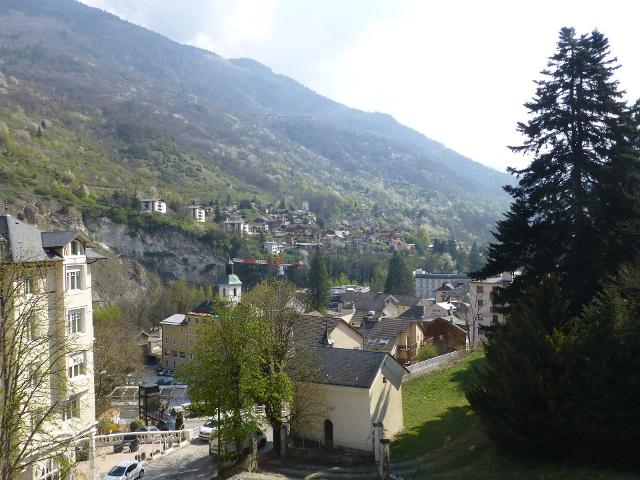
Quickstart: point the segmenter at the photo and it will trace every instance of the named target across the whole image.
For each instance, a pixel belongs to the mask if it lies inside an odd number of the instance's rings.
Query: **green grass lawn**
[[[560,465],[548,462],[544,458],[524,460],[512,457],[496,449],[484,434],[479,420],[472,411],[463,393],[474,377],[474,367],[482,368],[484,360],[482,353],[473,353],[457,365],[403,384],[404,420],[406,430],[391,443],[391,461],[401,463],[401,469],[409,468],[414,463],[416,474],[404,474],[405,478],[480,480],[488,479],[539,480],[628,480],[640,478],[638,473],[618,473],[567,464]]]

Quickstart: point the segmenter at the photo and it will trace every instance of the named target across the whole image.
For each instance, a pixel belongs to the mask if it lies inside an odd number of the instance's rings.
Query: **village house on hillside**
[[[141,199],[141,212],[156,214],[154,213],[163,214],[167,213],[167,205],[165,199]]]

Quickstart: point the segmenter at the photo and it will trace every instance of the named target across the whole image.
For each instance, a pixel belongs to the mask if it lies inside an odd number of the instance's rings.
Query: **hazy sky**
[[[622,64],[618,77],[630,100],[640,97],[640,3],[633,0],[539,0],[533,1],[317,0],[81,0],[87,4],[98,7],[178,41],[208,49],[226,58],[249,57],[268,65],[276,72],[290,76],[318,92],[347,105],[365,110],[390,113],[401,122],[471,158],[499,169],[523,165],[528,161],[510,152],[505,146],[521,141],[515,130],[516,122],[527,118],[523,103],[533,95],[535,80],[554,49],[559,29],[563,26],[572,26],[584,33],[596,28],[609,37],[613,53]]]

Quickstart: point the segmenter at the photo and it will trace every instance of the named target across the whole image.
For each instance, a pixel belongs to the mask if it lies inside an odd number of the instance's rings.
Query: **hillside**
[[[84,185],[97,201],[117,189],[146,194],[154,191],[183,204],[193,198],[204,203],[229,196],[274,201],[285,195],[298,206],[308,202],[310,208],[325,218],[356,216],[375,205],[401,214],[401,221],[422,223],[437,235],[455,234],[457,238],[486,240],[495,219],[504,208],[507,200],[499,187],[509,181],[509,176],[478,164],[400,124],[388,115],[358,111],[324,98],[291,79],[272,72],[269,68],[249,59],[226,60],[213,53],[180,44],[104,12],[70,0],[4,0],[0,5],[0,161],[0,183],[9,192],[62,198]]]

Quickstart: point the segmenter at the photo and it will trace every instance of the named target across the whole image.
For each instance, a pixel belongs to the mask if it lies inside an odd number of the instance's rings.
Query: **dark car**
[[[118,453],[123,451],[125,446],[127,446],[130,452],[134,452],[138,450],[140,444],[140,440],[137,435],[133,434],[125,434],[121,442],[114,445],[114,453]]]

